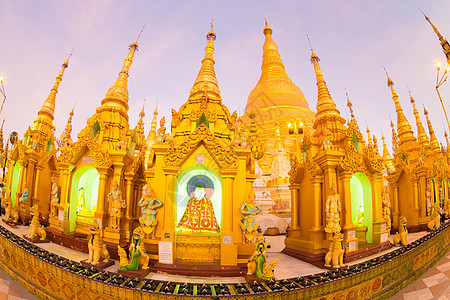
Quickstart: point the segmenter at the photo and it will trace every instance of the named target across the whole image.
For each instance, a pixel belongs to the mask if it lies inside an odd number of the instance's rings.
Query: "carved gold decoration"
[[[237,160],[237,156],[234,150],[230,149],[226,149],[204,124],[201,124],[196,130],[191,133],[181,145],[176,146],[172,143],[164,157],[164,161],[167,166],[177,166],[186,155],[201,142],[203,141],[208,148],[225,168],[236,169],[238,164]]]

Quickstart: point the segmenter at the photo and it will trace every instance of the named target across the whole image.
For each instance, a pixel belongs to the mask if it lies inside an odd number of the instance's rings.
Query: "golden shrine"
[[[390,248],[389,233],[399,231],[393,242],[405,246],[394,255],[405,253],[403,261],[394,257],[388,269],[409,281],[404,269],[418,274],[432,265],[432,259],[441,257],[450,246],[447,225],[434,227],[433,240],[424,239],[411,245],[407,241],[408,232],[426,230],[436,220],[438,206],[449,212],[449,141],[445,151],[440,147],[427,112],[424,107],[429,136],[425,132],[414,98],[410,97],[417,128],[417,138],[404,114],[392,80],[387,77],[396,111],[397,125],[392,124],[393,156],[389,154],[383,135],[383,152],[381,156],[376,138],[367,127],[367,143],[364,139],[347,94],[347,103],[351,118],[347,121],[342,117],[327,87],[317,54],[310,54],[319,91],[314,117],[301,91],[287,76],[270,28],[266,21],[261,78],[249,97],[245,113],[240,119],[223,104],[214,67],[214,43],[216,36],[213,28],[208,32],[204,58],[187,100],[177,111],[173,109],[169,131],[164,117],[158,122],[155,109],[147,139],[144,130],[144,107],[136,127],[131,128],[128,117],[129,99],[127,86],[130,68],[139,44],[132,42],[117,79],[74,142],[71,138],[73,108],[61,137],[56,140],[53,125],[56,97],[68,60],[64,64],[35,121],[11,150],[6,181],[6,200],[16,206],[8,205],[8,217],[17,212],[23,224],[29,222],[31,208],[36,226],[40,226],[36,209],[50,222],[45,231],[48,238],[69,247],[89,235],[89,257],[101,254],[92,250],[94,246],[100,249],[106,261],[120,257],[122,269],[132,266],[123,247],[134,241],[134,254],[145,258],[145,263],[134,260],[134,267],[141,265],[152,270],[185,275],[205,275],[240,276],[246,267],[265,279],[272,278],[276,259],[262,269],[267,260],[264,238],[258,231],[256,216],[261,210],[255,199],[254,182],[256,160],[267,171],[286,168],[283,159],[290,159],[289,177],[272,178],[272,185],[289,184],[291,196],[291,220],[284,253],[317,265],[338,269],[353,260]],[[387,295],[396,282],[385,283],[380,275],[388,266],[372,260],[374,269],[367,271],[366,282],[355,285],[351,276],[342,280],[344,289],[361,292],[369,286],[374,294]],[[78,289],[78,295],[99,293],[87,279],[84,287],[64,272],[75,265],[60,260],[53,264],[67,269],[55,271],[49,267],[40,278],[53,274],[53,280]],[[14,245],[5,236],[16,240],[0,225],[1,268],[23,268],[13,260]],[[308,297],[302,288],[309,282],[299,278],[284,282],[284,290]],[[107,285],[112,296],[132,299],[135,294],[124,292],[117,282]],[[314,285],[311,289],[317,295],[326,293],[341,296],[340,291]],[[34,268],[34,259],[25,259],[29,271]],[[277,293],[276,280],[266,285]],[[158,292],[169,287],[169,283],[158,284]],[[445,51],[449,49],[448,44],[438,33]],[[106,291],[105,279],[95,283]],[[323,274],[323,280],[333,280],[328,272]],[[22,257],[31,256],[30,246]],[[237,284],[233,290],[240,296],[240,288]],[[292,127],[296,133],[292,138]]]

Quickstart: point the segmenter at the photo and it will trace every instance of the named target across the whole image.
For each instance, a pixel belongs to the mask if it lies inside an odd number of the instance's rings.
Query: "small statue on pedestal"
[[[408,232],[406,227],[407,221],[406,217],[402,216],[400,216],[399,221],[399,232],[394,236],[393,241],[395,246],[404,246],[408,244],[408,241],[407,236]]]
[[[119,228],[120,218],[121,220],[123,214],[121,209],[126,207],[126,204],[124,199],[122,199],[122,194],[118,187],[118,185],[116,181],[113,186],[113,190],[108,194],[108,200],[110,204],[110,227],[114,229],[115,229]]]
[[[338,268],[344,266],[343,260],[344,250],[342,245],[343,243],[343,234],[339,232],[334,232],[330,243],[329,250],[326,255],[325,258],[325,267],[329,267]]]
[[[5,215],[4,220],[8,222],[12,222],[17,223],[19,218],[19,217],[17,209],[17,205],[13,208],[12,202],[9,195],[5,197],[5,207],[6,205],[5,211]]]
[[[85,192],[83,187],[80,187],[78,191],[77,207],[76,211],[78,216],[79,213],[88,211],[87,207],[85,205]]]
[[[254,243],[255,238],[258,230],[258,224],[256,216],[261,210],[259,206],[255,201],[256,198],[255,193],[253,187],[249,197],[249,201],[244,202],[241,207],[240,211],[242,215],[242,219],[240,225],[243,232],[243,237],[242,244],[249,243]]]
[[[326,220],[325,231],[328,233],[335,233],[341,231],[340,220],[341,204],[339,194],[338,195],[335,182],[333,181],[330,189],[330,193],[327,198],[325,205]]]
[[[157,198],[152,188],[148,185],[144,187],[144,194],[140,200],[138,206],[142,208],[142,215],[139,219],[139,221],[145,234],[150,235],[151,233],[151,238],[155,240],[155,233],[157,222],[156,216],[157,210],[155,209],[162,207],[163,203]]]
[[[389,192],[389,186],[386,186],[383,192],[382,197],[382,205],[383,217],[386,221],[386,229],[390,229],[391,227],[391,220],[390,213],[391,215],[390,205],[391,207]]]
[[[51,202],[50,200],[51,206],[51,216],[57,216],[58,214],[58,208],[59,200],[58,191],[58,187],[55,176],[52,176],[51,182],[52,180],[51,193]]]
[[[364,211],[361,205],[359,209],[360,211],[355,220],[353,223],[356,227],[363,227],[364,225]]]
[[[136,271],[140,268],[146,270],[148,269],[149,257],[145,250],[142,240],[145,234],[141,226],[139,226],[133,231],[133,235],[131,241],[131,245],[129,246],[130,260],[129,262],[125,250],[118,245],[118,253],[120,257],[120,266],[119,270],[130,271]]]
[[[106,247],[106,244],[103,243],[103,231],[100,227],[97,220],[93,220],[92,226],[91,226],[89,235],[88,236],[88,246],[89,254],[88,258],[86,262],[94,265],[98,264],[102,261],[104,262],[108,262],[110,258],[110,255]]]
[[[29,233],[25,236],[30,239],[35,239],[37,235],[38,236],[39,236],[41,241],[47,240],[46,239],[46,231],[44,230],[44,226],[40,224],[39,217],[38,205],[36,202],[30,209],[31,222],[30,223]]]
[[[429,221],[427,225],[430,230],[436,229],[440,227],[441,216],[439,213],[439,208],[440,210],[439,204],[436,203],[433,208],[431,216],[431,220]]]
[[[255,275],[257,278],[266,280],[270,279],[274,276],[273,272],[277,262],[277,259],[273,260],[268,266],[267,263],[268,258],[266,253],[267,247],[264,241],[260,241],[256,244],[256,248],[254,252],[251,256],[248,261],[247,268],[248,266],[248,271],[247,275]]]

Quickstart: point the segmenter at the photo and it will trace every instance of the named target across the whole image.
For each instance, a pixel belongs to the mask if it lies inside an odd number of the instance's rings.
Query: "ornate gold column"
[[[165,185],[165,191],[163,205],[162,209],[164,212],[163,231],[163,235],[160,240],[167,241],[174,241],[174,209],[176,185],[176,175],[180,169],[177,167],[162,167],[166,178]],[[170,237],[166,237],[164,233],[169,233]]]
[[[97,199],[97,209],[95,213],[95,218],[100,220],[101,222],[100,226],[102,227],[106,227],[105,220],[106,222],[107,212],[105,212],[105,202],[107,202],[107,197],[106,186],[108,178],[108,173],[107,175],[108,168],[106,167],[96,167],[100,177],[99,178],[98,196]]]
[[[312,183],[313,183],[314,189],[314,221],[313,230],[318,231],[324,230],[323,229],[323,227],[321,223],[323,211],[322,206],[322,193],[321,184],[323,181],[323,176],[315,176]]]
[[[238,220],[233,220],[233,209],[240,205],[238,203],[234,203],[233,198],[233,182],[238,171],[234,169],[230,170],[224,169],[219,172],[222,176],[222,189],[223,193],[222,206],[222,221],[221,242],[221,246],[220,257],[221,265],[237,265],[237,247],[233,238],[233,224]]]
[[[394,183],[393,186],[393,192],[392,190],[393,198],[393,227],[398,227],[399,223],[399,218],[398,199],[398,192],[399,194],[398,187],[398,183]]]
[[[413,197],[414,205],[413,216],[413,220],[411,220],[411,225],[418,225],[419,223],[419,202],[418,204],[419,198],[419,194],[418,181],[417,179],[413,181]]]
[[[300,187],[298,183],[292,183],[289,188],[290,188],[291,192],[291,229],[295,230],[300,228],[299,227],[299,202],[298,204],[299,198],[299,189]]]
[[[353,175],[353,173],[346,171],[339,173],[339,177],[341,184],[341,188],[339,192],[342,207],[341,210],[341,217],[343,213],[343,217],[341,221],[344,235],[345,250],[348,254],[348,252],[352,252],[358,250],[358,239],[356,236],[356,229],[352,222],[351,201],[351,193],[350,180]]]

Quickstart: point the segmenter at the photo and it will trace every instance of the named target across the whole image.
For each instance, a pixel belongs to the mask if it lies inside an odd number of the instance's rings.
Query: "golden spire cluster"
[[[430,136],[430,144],[432,152],[435,153],[439,152],[440,150],[439,142],[438,142],[433,130],[431,122],[428,115],[428,112],[424,105],[424,113],[426,117],[428,127]]]
[[[395,91],[394,87],[394,83],[389,76],[385,68],[387,79],[387,83],[388,87],[390,87],[392,95],[393,100],[396,108],[397,120],[397,129],[399,142],[399,146],[407,142],[412,141],[416,141],[416,139],[409,123],[404,115],[403,110],[400,104],[398,95]]]
[[[314,66],[318,90],[318,97],[316,109],[316,118],[314,122],[316,128],[316,124],[321,122],[323,118],[331,117],[337,118],[342,127],[344,126],[345,120],[340,116],[340,112],[337,108],[335,103],[331,96],[324,78],[319,62],[320,60],[311,47],[311,62]]]
[[[220,98],[220,92],[215,72],[213,55],[215,51],[214,47],[214,43],[216,39],[216,35],[213,29],[213,19],[211,22],[211,27],[210,31],[206,34],[207,41],[207,45],[205,49],[205,55],[202,61],[202,65],[196,78],[192,90],[191,88],[190,97],[191,97],[198,93],[204,93],[206,92],[215,94],[216,96]]]
[[[57,141],[58,147],[63,147],[72,144],[73,142],[71,138],[72,124],[72,120],[74,113],[74,107],[73,107],[69,114],[69,117],[67,121],[66,126],[60,137]]]
[[[410,101],[413,107],[413,112],[416,120],[417,132],[418,141],[421,146],[425,147],[429,146],[429,140],[422,123],[415,105],[415,101],[410,92]]]
[[[69,60],[71,56],[73,53],[73,48],[72,51],[67,59],[62,65],[60,73],[59,73],[51,90],[50,93],[45,101],[42,106],[38,113],[38,116],[42,118],[48,119],[51,123],[54,119],[55,106],[56,98],[56,94],[58,93],[58,89],[61,82],[65,70],[68,66]]]
[[[439,39],[441,46],[443,49],[443,51],[447,59],[447,61],[450,65],[450,45],[448,41],[442,36],[438,30],[426,15],[421,11],[425,18],[429,23],[432,27],[434,31],[437,35]]]

